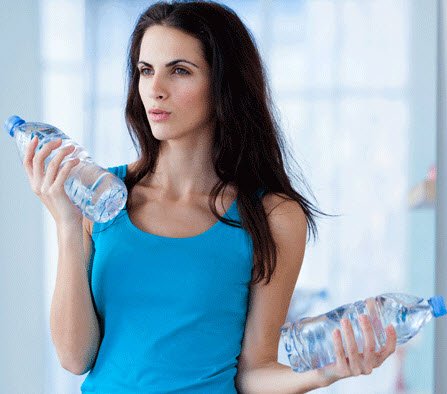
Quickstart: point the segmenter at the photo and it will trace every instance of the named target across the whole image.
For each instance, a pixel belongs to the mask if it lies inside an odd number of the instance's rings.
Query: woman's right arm
[[[63,368],[77,375],[81,375],[89,371],[96,357],[100,342],[99,324],[97,319],[89,289],[88,272],[91,250],[91,237],[87,230],[87,218],[81,224],[63,225],[57,226],[58,246],[59,250],[56,281],[51,307],[50,320],[51,336],[57,352],[59,360]]]
[[[88,371],[96,357],[100,340],[98,320],[95,313],[88,283],[88,271],[92,246],[92,240],[87,228],[91,222],[84,218],[79,208],[72,203],[64,189],[64,184],[72,168],[79,164],[79,159],[67,161],[61,166],[65,157],[73,151],[73,146],[60,149],[50,161],[45,169],[44,161],[50,155],[52,151],[61,145],[61,140],[53,140],[43,145],[36,154],[38,139],[34,138],[29,144],[24,155],[24,165],[32,190],[47,208],[56,222],[59,255],[57,267],[56,282],[51,304],[50,321],[51,336],[56,349],[59,360],[64,369],[79,375]]]

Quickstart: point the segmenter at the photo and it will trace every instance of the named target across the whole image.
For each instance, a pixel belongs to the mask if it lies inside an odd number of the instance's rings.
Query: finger
[[[333,333],[334,351],[335,357],[336,355],[336,363],[343,369],[348,369],[347,359],[343,345],[341,332],[339,329],[335,329]]]
[[[375,337],[373,329],[371,323],[367,315],[360,315],[360,324],[362,328],[363,336],[364,340],[363,357],[363,369],[362,373],[367,375],[371,374],[373,368],[377,367],[377,356],[375,350]]]
[[[23,163],[25,170],[27,174],[30,179],[32,178],[33,170],[33,163],[34,153],[39,140],[38,139],[37,135],[32,138],[27,147],[24,154]]]
[[[69,175],[71,170],[77,165],[78,165],[80,161],[79,157],[74,159],[68,160],[62,167],[58,173],[54,182],[54,186],[57,187],[62,187],[64,184]]]
[[[342,319],[341,322],[342,324],[343,334],[345,338],[350,367],[353,376],[357,376],[361,374],[361,360],[358,351],[358,349],[353,330],[351,323],[348,319]]]
[[[383,349],[378,353],[379,357],[379,365],[381,365],[385,360],[387,358],[393,353],[395,352],[397,343],[397,334],[393,325],[389,325],[386,330],[386,337],[387,335],[386,343]]]
[[[38,153],[34,156],[33,163],[33,175],[36,180],[39,184],[42,184],[44,175],[44,161],[49,154],[61,144],[62,140],[60,137],[59,139],[53,140],[49,142],[45,143]]]
[[[62,161],[66,158],[66,156],[72,153],[75,149],[75,145],[69,145],[61,149],[53,158],[48,165],[44,179],[43,186],[42,184],[42,189],[45,189],[49,187],[54,183]]]
[[[329,366],[322,369],[325,378],[329,384],[340,379],[345,377],[350,376],[350,371],[345,352],[343,345],[342,336],[340,329],[335,329],[332,334],[332,337],[334,345],[335,365]]]

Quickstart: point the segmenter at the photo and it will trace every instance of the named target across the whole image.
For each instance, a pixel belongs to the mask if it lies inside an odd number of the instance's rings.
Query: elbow
[[[91,362],[87,363],[76,360],[70,359],[72,360],[62,359],[60,361],[62,368],[73,374],[80,376],[85,374],[91,370],[93,363]]]
[[[61,363],[62,368],[75,375],[81,376],[90,371],[91,367],[79,364],[73,363]]]
[[[71,373],[77,375],[82,375],[82,368],[79,367],[79,365],[71,363],[63,362],[60,363],[60,364],[62,368]]]
[[[62,351],[59,346],[56,349],[60,365],[64,369],[73,374],[78,375],[84,375],[92,369],[95,362],[98,351],[98,343],[88,351],[79,351],[79,346],[78,351],[70,350],[66,350]]]

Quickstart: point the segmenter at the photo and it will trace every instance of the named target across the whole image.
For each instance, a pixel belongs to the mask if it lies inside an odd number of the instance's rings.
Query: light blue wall
[[[39,1],[31,0],[22,1],[12,0],[1,0],[0,5],[0,49],[1,57],[0,88],[0,119],[2,126],[0,134],[0,183],[1,187],[0,200],[1,219],[0,224],[0,335],[2,346],[0,353],[0,392],[5,393],[42,393],[44,374],[44,335],[43,304],[44,286],[42,261],[43,249],[42,218],[41,204],[30,188],[13,140],[3,130],[3,120],[11,114],[16,113],[27,119],[39,119],[41,115],[41,67],[39,57]]]
[[[413,1],[411,22],[413,26],[411,39],[410,80],[411,97],[410,108],[409,174],[409,189],[423,180],[430,165],[436,163],[436,108],[437,16],[436,1],[431,0],[423,2]],[[409,211],[408,242],[408,269],[410,289],[412,294],[427,298],[434,295],[435,237],[435,212],[434,207]],[[433,356],[434,322],[432,321],[420,331],[417,338],[412,339],[407,345],[409,350],[405,363],[405,375],[410,392],[427,393],[433,393]]]

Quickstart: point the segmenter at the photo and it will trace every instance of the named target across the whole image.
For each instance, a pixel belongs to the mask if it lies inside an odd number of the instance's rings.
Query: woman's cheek
[[[138,89],[141,101],[143,102],[143,105],[145,105],[145,100],[146,96],[144,90],[142,82],[140,80],[138,87]]]

